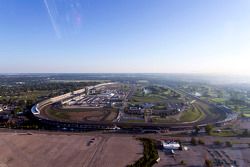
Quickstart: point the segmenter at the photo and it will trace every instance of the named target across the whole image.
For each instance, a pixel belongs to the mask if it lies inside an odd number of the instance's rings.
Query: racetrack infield
[[[86,108],[68,109],[64,109],[54,105],[50,105],[43,107],[41,110],[41,114],[50,119],[55,120],[61,121],[78,122],[111,122],[116,118],[118,113],[117,109],[109,108]]]

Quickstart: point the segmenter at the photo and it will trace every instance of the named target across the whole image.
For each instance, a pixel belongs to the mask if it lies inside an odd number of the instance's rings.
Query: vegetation
[[[223,145],[221,144],[223,143],[219,140],[215,140],[217,141],[214,141],[214,145],[219,146]]]
[[[185,161],[183,160],[181,160],[180,164],[182,165],[186,165]]]
[[[213,165],[212,161],[208,159],[205,159],[205,167],[212,167]]]
[[[140,138],[140,141],[142,141],[144,149],[143,153],[143,157],[141,158],[133,164],[131,165],[126,166],[128,167],[151,167],[155,164],[157,159],[159,158],[158,153],[155,142],[151,139],[145,138]]]
[[[227,137],[231,137],[239,135],[238,134],[238,133],[232,130],[224,130],[220,132],[216,132],[212,131],[210,134],[210,135],[214,136]]]
[[[191,142],[192,145],[197,145],[197,140],[196,139],[192,137],[190,142]]]
[[[212,129],[213,131],[213,126],[211,125],[206,125],[205,128],[206,133],[210,135],[211,135]]]
[[[197,125],[195,126],[194,127],[194,133],[197,135],[199,133],[200,129],[201,128]]]
[[[200,139],[198,140],[198,144],[202,145],[206,145],[205,144],[204,140]]]
[[[203,116],[201,115],[205,114],[199,110],[195,107],[193,107],[187,111],[184,111],[181,116],[180,119],[181,122],[191,122],[197,120]]]
[[[159,102],[163,100],[166,100],[166,98],[174,97],[177,98],[181,96],[177,93],[167,88],[166,88],[159,86],[153,85],[145,88],[139,87],[137,90],[130,101],[132,103],[138,104],[143,103],[152,103]],[[165,106],[161,106],[160,104],[159,108],[156,107],[155,109],[165,109]]]
[[[250,117],[250,113],[244,113],[243,116],[246,117]]]
[[[225,144],[227,147],[232,147],[233,145],[231,141],[226,141]]]
[[[248,129],[244,129],[243,133],[242,131],[242,136],[245,137],[249,136],[249,134]]]
[[[143,103],[147,102],[148,103],[153,102],[157,102],[162,100],[164,99],[158,96],[135,96],[133,97],[131,102],[136,103]]]
[[[212,98],[211,101],[217,103],[224,104],[226,100],[223,98]]]

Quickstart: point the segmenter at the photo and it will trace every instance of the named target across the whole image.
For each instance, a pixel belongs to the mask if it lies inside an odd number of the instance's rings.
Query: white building
[[[177,150],[182,146],[177,142],[172,141],[168,142],[162,141],[162,145],[165,150]]]

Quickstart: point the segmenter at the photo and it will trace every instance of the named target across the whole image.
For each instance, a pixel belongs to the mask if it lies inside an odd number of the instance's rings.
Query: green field
[[[246,113],[242,115],[245,117],[250,117],[250,113]]]
[[[225,103],[226,100],[223,98],[212,98],[211,101],[217,103]]]
[[[211,136],[215,136],[226,137],[231,137],[239,135],[233,131],[229,130],[226,131],[222,131],[218,133],[219,132],[214,132],[214,130],[211,134]]]
[[[155,123],[175,123],[179,121],[171,117],[168,118],[168,117],[165,118],[155,117],[153,119],[152,117],[152,122]]]
[[[166,110],[166,106],[164,105],[157,105],[152,107],[154,108],[152,109],[157,110]]]
[[[198,120],[203,118],[204,116],[205,118],[205,114],[201,111],[194,107],[194,108],[187,110],[189,111],[184,111],[183,114],[182,112],[179,118],[174,116],[170,116],[165,118],[159,117],[153,117],[152,119],[153,123],[175,123],[190,122]]]
[[[159,102],[163,100],[165,100],[171,97],[172,97],[173,93],[172,91],[166,88],[161,87],[157,86],[151,86],[147,89],[149,89],[152,91],[146,94],[144,92],[142,89],[143,88],[138,88],[130,101],[130,102],[139,104],[140,103],[152,103]]]
[[[146,121],[144,120],[134,120],[130,119],[132,120],[125,120],[126,123],[144,123]]]
[[[163,100],[165,99],[160,96],[154,95],[148,95],[146,96],[133,96],[131,100],[131,102],[136,103],[149,103],[158,102]]]
[[[182,122],[190,122],[200,119],[205,116],[203,112],[194,107],[193,108],[188,110],[188,111],[183,112],[179,120]]]

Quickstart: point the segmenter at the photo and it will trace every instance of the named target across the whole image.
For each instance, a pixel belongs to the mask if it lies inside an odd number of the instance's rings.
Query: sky
[[[98,73],[197,73],[250,75],[250,0],[244,0],[120,0],[0,0],[0,73]]]

